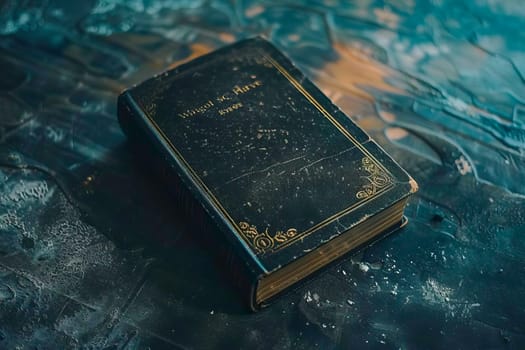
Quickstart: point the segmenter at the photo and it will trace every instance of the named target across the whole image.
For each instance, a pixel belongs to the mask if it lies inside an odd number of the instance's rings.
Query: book
[[[187,215],[196,229],[213,242],[212,250],[220,251],[227,272],[241,289],[253,311],[266,306],[282,292],[304,280],[333,261],[402,225],[404,208],[410,195],[417,191],[417,184],[387,153],[333,103],[283,54],[264,38],[252,38],[225,47],[155,76],[123,92],[118,99],[118,115],[121,126],[132,142],[145,149],[148,157],[155,160],[157,173],[172,192],[176,208]]]

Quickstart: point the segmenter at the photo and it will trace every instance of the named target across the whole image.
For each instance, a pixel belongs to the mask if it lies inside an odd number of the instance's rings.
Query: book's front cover
[[[278,51],[263,39],[251,39],[218,51],[148,80],[128,92],[154,130],[170,150],[180,166],[179,175],[189,177],[193,190],[206,199],[207,210],[228,224],[231,235],[242,242],[242,246],[251,251],[264,271],[269,272],[289,263],[404,197],[414,190],[414,181],[359,128],[335,106]]]

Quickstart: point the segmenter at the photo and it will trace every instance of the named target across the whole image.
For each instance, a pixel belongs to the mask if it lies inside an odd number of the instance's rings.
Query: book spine
[[[160,135],[153,134],[146,124],[147,122],[133,103],[129,103],[133,97],[126,93],[119,95],[118,104],[118,120],[132,146],[136,147],[137,151],[142,161],[152,167],[167,187],[174,199],[175,206],[183,217],[191,217],[192,233],[196,233],[200,243],[204,244],[208,251],[212,251],[219,264],[224,266],[223,275],[233,283],[240,291],[243,297],[252,310],[256,311],[258,307],[255,303],[255,290],[260,272],[247,264],[245,259],[239,255],[239,248],[234,246],[224,235],[228,234],[221,230],[211,216],[183,182],[177,170],[171,155],[160,141]]]

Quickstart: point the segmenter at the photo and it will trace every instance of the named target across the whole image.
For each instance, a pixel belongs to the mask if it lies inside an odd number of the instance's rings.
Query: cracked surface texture
[[[65,348],[112,349],[316,349],[379,348],[423,349],[444,348],[525,348],[525,54],[525,8],[520,1],[371,1],[239,1],[91,0],[80,2],[50,0],[46,1],[5,1],[0,3],[0,297],[0,349],[50,349]],[[116,97],[121,90],[152,75],[231,42],[259,34],[265,35],[292,59],[339,106],[389,152],[418,181],[420,188],[406,210],[410,225],[334,267],[306,285],[279,299],[273,306],[255,315],[247,312],[228,283],[222,277],[206,249],[192,239],[189,223],[175,214],[169,194],[134,157],[116,120]]]

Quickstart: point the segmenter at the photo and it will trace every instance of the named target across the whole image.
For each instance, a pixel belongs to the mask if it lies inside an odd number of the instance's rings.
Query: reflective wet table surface
[[[78,2],[56,1],[0,1],[0,349],[235,349],[340,349],[525,348],[525,55],[524,8],[520,1],[410,1],[239,1],[91,0]],[[121,90],[152,75],[231,42],[258,34],[265,35],[300,66],[343,110],[385,148],[421,185],[405,212],[411,223],[406,228],[333,267],[306,285],[279,299],[272,307],[255,314],[247,312],[206,249],[192,237],[192,226],[177,214],[169,194],[137,159],[120,129],[116,116],[116,97]]]

